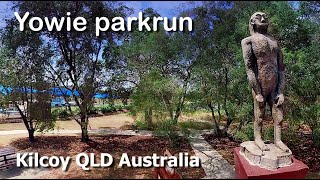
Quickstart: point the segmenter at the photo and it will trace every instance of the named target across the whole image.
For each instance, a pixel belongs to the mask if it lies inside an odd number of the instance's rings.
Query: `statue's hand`
[[[283,94],[279,94],[279,96],[278,94],[275,100],[276,100],[276,105],[275,106],[277,107],[282,105],[284,101],[284,95]]]
[[[264,103],[264,98],[261,94],[257,94],[255,97],[259,104],[259,107],[262,107]]]

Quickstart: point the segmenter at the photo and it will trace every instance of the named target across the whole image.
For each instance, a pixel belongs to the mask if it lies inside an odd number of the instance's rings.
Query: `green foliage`
[[[56,109],[52,110],[52,116],[56,118],[63,119],[67,119],[72,116],[70,113],[68,109],[64,108],[54,108]]]
[[[267,126],[269,127],[265,127],[263,131],[263,136],[264,140],[267,140],[272,141],[274,138],[274,126]]]
[[[242,141],[242,142],[247,141],[253,141],[254,139],[254,134],[253,123],[248,123],[248,124],[244,126],[241,130],[236,132],[234,136],[235,138],[236,139]]]
[[[135,126],[136,126],[138,130],[148,130],[149,128],[147,124],[144,120],[136,120],[135,122]]]
[[[297,136],[296,129],[295,127],[290,126],[289,128],[283,131],[282,132],[282,137],[281,137],[283,142],[287,143],[289,146],[289,144],[291,145],[295,145],[299,144],[300,140],[299,142],[299,137]]]
[[[41,133],[52,131],[54,130],[56,122],[56,118],[55,117],[52,119],[45,120],[39,121],[37,121],[36,126],[36,130],[39,132],[43,132]]]
[[[143,78],[140,83],[136,88],[131,97],[133,102],[132,103],[132,110],[135,112],[145,112],[146,109],[152,109],[152,116],[157,118],[157,120],[163,120],[169,117],[173,118],[174,110],[180,105],[180,101],[179,97],[183,92],[183,90],[177,87],[173,79],[169,78],[162,77],[158,72],[152,72]]]
[[[168,120],[159,121],[156,126],[155,133],[160,136],[163,136],[169,139],[173,147],[178,147],[179,145],[179,135],[177,130],[178,130],[177,126],[175,121],[171,119],[166,119]],[[185,130],[184,132],[186,132]]]
[[[178,123],[179,127],[183,129],[189,129],[200,130],[213,129],[213,125],[212,122],[202,122],[190,120],[186,121],[183,121]]]
[[[313,134],[312,132],[313,136],[313,141],[316,147],[320,147],[320,126],[315,127],[313,130]]]
[[[111,107],[112,106],[104,106],[100,108],[100,111],[104,114],[112,112]]]
[[[108,105],[104,105],[97,107],[96,108],[97,113],[99,111],[104,114],[108,113],[117,112],[115,111],[120,111],[129,107],[129,105],[113,104],[106,104]]]

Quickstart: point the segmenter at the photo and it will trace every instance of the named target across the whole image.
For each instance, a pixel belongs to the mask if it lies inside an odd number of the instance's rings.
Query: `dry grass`
[[[93,117],[89,119],[89,129],[97,129],[102,127],[104,128],[108,127],[109,128],[119,128],[123,125],[133,123],[133,118],[126,113],[123,113],[119,114],[112,115],[97,117]],[[55,129],[60,130],[79,130],[80,128],[76,121],[72,120],[67,120],[69,121],[64,120],[66,121],[58,121],[57,120]],[[19,123],[12,123],[0,124],[0,131],[15,130],[24,130],[26,129],[23,123]]]

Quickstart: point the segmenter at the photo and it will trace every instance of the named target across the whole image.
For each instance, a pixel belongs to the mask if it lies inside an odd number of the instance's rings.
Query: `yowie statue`
[[[241,43],[246,69],[248,80],[251,87],[254,101],[254,141],[261,151],[268,151],[270,150],[261,138],[262,130],[262,123],[265,113],[267,103],[269,105],[272,113],[272,117],[274,121],[274,145],[285,152],[289,152],[288,148],[281,140],[281,129],[283,117],[283,108],[284,96],[283,94],[285,83],[283,56],[278,43],[275,38],[270,35],[267,31],[269,23],[267,15],[262,12],[256,12],[251,17],[249,23],[249,29],[251,36],[243,39]]]

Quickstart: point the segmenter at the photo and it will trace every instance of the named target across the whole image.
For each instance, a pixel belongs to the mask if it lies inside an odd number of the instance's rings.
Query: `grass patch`
[[[201,122],[192,120],[188,120],[183,122],[178,122],[178,125],[182,128],[190,129],[199,130],[213,129],[213,123],[207,122]]]

